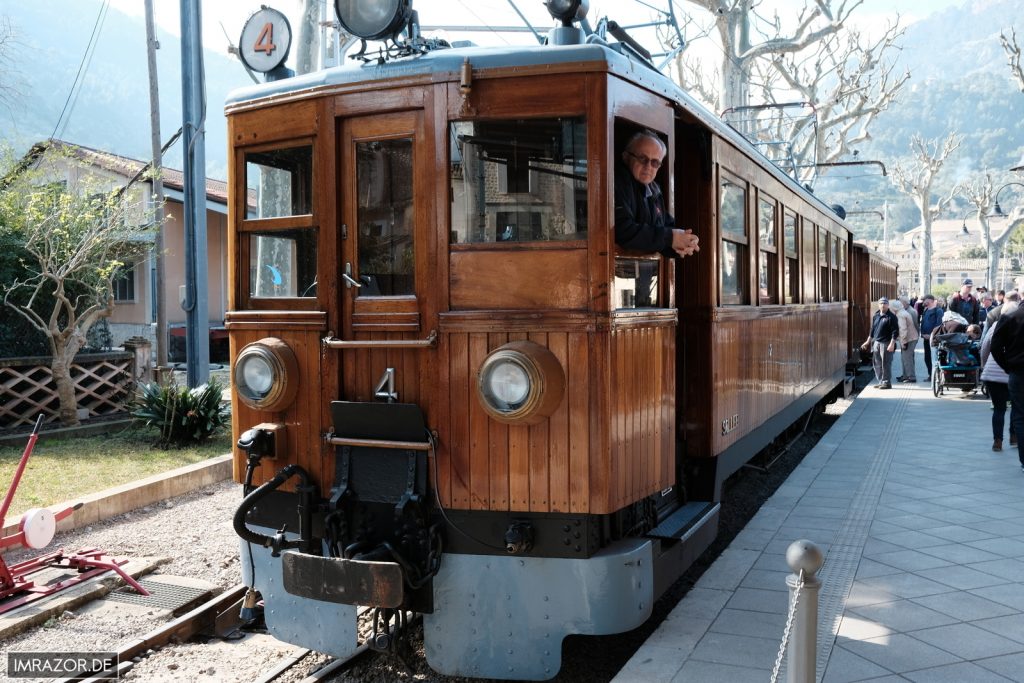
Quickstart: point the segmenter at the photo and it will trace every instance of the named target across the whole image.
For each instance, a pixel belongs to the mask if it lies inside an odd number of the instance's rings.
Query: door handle
[[[351,263],[347,262],[345,265],[345,270],[342,274],[342,277],[346,284],[347,288],[351,289],[353,287],[360,288],[364,285],[351,276]]]

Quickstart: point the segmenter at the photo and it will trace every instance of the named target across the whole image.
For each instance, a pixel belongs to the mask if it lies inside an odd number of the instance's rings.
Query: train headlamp
[[[380,40],[394,38],[406,27],[412,15],[411,0],[335,0],[335,8],[338,19],[345,31],[364,40]]]
[[[298,375],[298,365],[293,350],[280,339],[269,337],[247,345],[238,353],[233,370],[233,380],[238,396],[242,403],[251,408],[263,411],[281,411],[293,402],[297,391]]]
[[[520,341],[507,344],[495,350],[485,358],[479,369],[477,387],[479,400],[487,413],[493,418],[501,422],[531,424],[538,423],[551,415],[561,402],[564,393],[565,377],[561,364],[551,351],[532,342]]]
[[[589,8],[589,0],[544,0],[544,4],[552,18],[562,22],[564,26],[571,26],[574,20],[581,20],[585,18]]]

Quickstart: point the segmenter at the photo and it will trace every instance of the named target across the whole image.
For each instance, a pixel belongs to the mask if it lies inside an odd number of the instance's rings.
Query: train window
[[[847,300],[848,296],[847,287],[847,248],[848,244],[846,240],[839,240],[839,300]]]
[[[658,292],[660,261],[656,258],[628,257],[615,257],[614,300],[617,308],[633,308],[658,307],[659,303]]]
[[[721,302],[725,305],[743,305],[749,303],[748,290],[748,243],[746,225],[747,190],[746,183],[722,170],[720,179],[719,216],[722,244],[720,259],[721,285]]]
[[[829,261],[829,240],[830,236],[824,228],[819,230],[818,253],[819,279],[819,300],[823,302],[830,300],[830,284]]]
[[[312,150],[310,145],[290,148],[246,153],[246,186],[256,194],[255,210],[255,214],[247,218],[272,218],[310,214],[312,203]]]
[[[758,201],[759,269],[758,279],[759,287],[759,303],[764,304],[778,304],[778,259],[776,213],[775,201],[769,197],[762,195]]]
[[[576,118],[455,122],[450,129],[451,240],[452,244],[585,240],[587,233],[587,183],[586,130],[584,118]]]
[[[286,297],[315,297],[317,264],[316,229],[301,229],[266,231],[247,233],[249,254],[250,290],[251,296],[263,298]]]
[[[799,301],[799,266],[797,246],[797,216],[787,210],[784,214],[783,229],[783,242],[785,259],[784,272],[785,303],[793,303]]]
[[[842,300],[842,291],[840,279],[840,267],[839,263],[840,245],[840,239],[834,235],[830,235],[831,257],[830,256],[831,279],[831,294],[833,302]]]
[[[377,140],[356,143],[358,253],[358,272],[363,285],[358,291],[359,297],[405,295],[414,294],[413,140],[409,138]]]

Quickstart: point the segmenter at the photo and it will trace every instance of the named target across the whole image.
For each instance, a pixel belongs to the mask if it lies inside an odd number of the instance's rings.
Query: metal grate
[[[152,595],[146,596],[140,595],[128,586],[119,589],[108,594],[105,599],[114,601],[153,607],[175,611],[188,604],[208,595],[212,592],[208,589],[177,585],[159,581],[142,579],[137,581]]]

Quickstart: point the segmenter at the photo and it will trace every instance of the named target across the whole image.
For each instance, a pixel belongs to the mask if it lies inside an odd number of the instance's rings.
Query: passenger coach
[[[235,476],[248,494],[236,516],[246,580],[263,598],[269,630],[280,639],[342,657],[357,647],[356,604],[373,607],[374,646],[389,650],[400,640],[407,612],[422,612],[427,661],[443,674],[543,680],[558,673],[564,635],[623,632],[647,620],[656,599],[714,538],[723,481],[801,416],[843,391],[849,343],[850,231],[833,213],[626,45],[586,36],[567,18],[544,47],[451,49],[419,39],[405,41],[406,53],[246,88],[229,98],[231,299],[227,319],[234,369]],[[677,223],[699,234],[701,251],[681,261],[619,250],[613,242],[613,177],[625,140],[640,127],[657,131],[670,150],[658,179]]]

